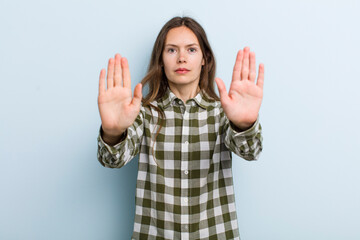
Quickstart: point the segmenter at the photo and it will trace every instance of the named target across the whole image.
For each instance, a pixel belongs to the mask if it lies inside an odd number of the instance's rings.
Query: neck
[[[195,97],[200,91],[200,88],[197,84],[196,87],[192,86],[179,86],[181,87],[171,84],[169,84],[169,87],[172,92],[185,103],[188,100]]]

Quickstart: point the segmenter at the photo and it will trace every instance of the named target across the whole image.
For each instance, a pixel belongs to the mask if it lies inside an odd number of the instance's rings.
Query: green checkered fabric
[[[212,100],[202,91],[194,98],[184,103],[169,90],[163,98],[152,103],[164,111],[166,118],[156,140],[155,138],[158,127],[158,111],[148,107],[141,107],[140,113],[132,126],[128,128],[124,136],[124,140],[114,146],[107,145],[101,138],[101,131],[98,140],[98,159],[103,166],[111,168],[119,168],[125,165],[139,153],[138,173],[136,191],[136,212],[132,239],[240,239],[237,220],[234,195],[231,151],[247,160],[253,160],[257,159],[262,149],[261,127],[258,121],[248,130],[240,132],[230,123],[222,109],[220,102]]]

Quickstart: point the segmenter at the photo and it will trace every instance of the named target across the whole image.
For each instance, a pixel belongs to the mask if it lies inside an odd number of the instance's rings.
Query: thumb
[[[140,107],[141,102],[142,98],[142,84],[140,83],[138,84],[137,84],[134,90],[134,96],[131,103],[134,105],[138,107]]]
[[[220,97],[220,101],[221,99],[222,104],[226,104],[229,100],[229,98],[228,94],[226,90],[226,87],[222,79],[218,78],[215,78],[215,81],[217,85],[219,91]]]

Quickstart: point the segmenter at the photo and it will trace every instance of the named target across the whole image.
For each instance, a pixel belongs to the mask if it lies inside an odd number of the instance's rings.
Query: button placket
[[[181,204],[184,210],[188,208],[191,201],[188,190],[190,186],[189,177],[188,179],[189,169],[189,154],[190,148],[189,150],[190,145],[189,140],[190,142],[189,135],[191,134],[190,125],[190,117],[189,115],[190,111],[190,107],[187,104],[183,105],[184,109],[182,117],[183,118],[181,146],[182,151],[181,168],[181,188],[182,186],[181,195]],[[182,215],[181,219],[181,223],[183,231],[182,236],[186,239],[188,239],[188,231],[189,217],[188,213]]]

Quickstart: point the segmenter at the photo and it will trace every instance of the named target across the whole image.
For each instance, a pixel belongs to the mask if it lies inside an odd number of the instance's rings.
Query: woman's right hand
[[[127,128],[132,125],[139,113],[141,105],[142,93],[142,84],[137,84],[134,90],[134,97],[132,97],[131,86],[131,80],[128,62],[126,58],[122,58],[120,54],[116,54],[115,58],[109,58],[107,77],[107,81],[105,82],[106,69],[102,69],[100,73],[99,86],[98,105],[102,124],[102,128],[104,133],[103,137],[105,142],[109,142],[116,143],[116,141]],[[107,137],[108,141],[105,140]]]

